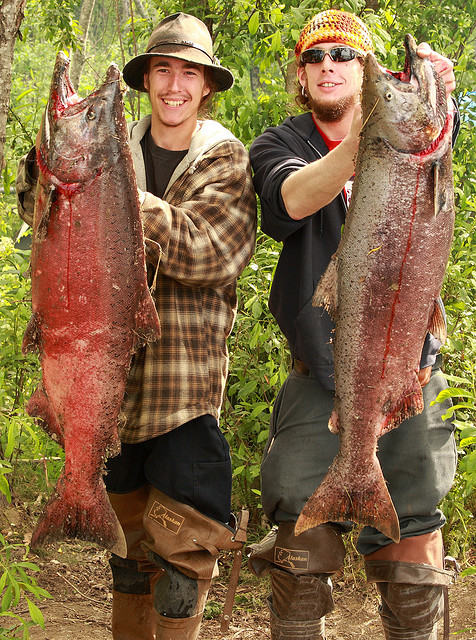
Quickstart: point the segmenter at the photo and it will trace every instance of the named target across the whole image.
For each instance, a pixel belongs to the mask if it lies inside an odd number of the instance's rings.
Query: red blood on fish
[[[419,57],[412,36],[406,36],[407,59],[402,79],[383,71],[371,53],[365,61],[362,94],[363,127],[359,148],[353,192],[342,239],[335,256],[317,288],[314,300],[317,305],[326,307],[336,322],[334,349],[336,401],[329,423],[331,430],[340,434],[340,449],[326,476],[303,508],[295,528],[296,534],[328,521],[351,521],[375,527],[397,543],[400,537],[399,522],[376,454],[378,437],[423,410],[423,397],[418,375],[422,349],[427,331],[444,343],[446,330],[442,312],[437,301],[444,277],[452,240],[454,221],[453,182],[451,160],[452,114],[447,114],[447,101],[444,86],[430,62]]]
[[[124,115],[119,71],[115,64],[110,67],[104,84],[83,101],[76,97],[67,76],[69,61],[61,52],[57,58],[39,147],[37,152],[40,175],[34,217],[34,231],[31,261],[32,297],[32,316],[25,335],[23,347],[25,351],[38,350],[42,369],[42,383],[27,404],[28,414],[40,418],[44,429],[65,448],[65,465],[56,488],[33,534],[32,547],[49,541],[71,537],[94,541],[123,556],[126,550],[123,532],[109,502],[102,477],[105,457],[119,453],[118,421],[132,354],[139,345],[158,337],[160,330],[156,309],[147,286],[144,244],[138,196]]]

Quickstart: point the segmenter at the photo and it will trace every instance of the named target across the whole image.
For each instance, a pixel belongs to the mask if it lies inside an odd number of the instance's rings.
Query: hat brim
[[[192,47],[179,47],[175,45],[161,45],[159,50],[139,55],[128,62],[123,69],[123,78],[128,86],[138,91],[146,92],[143,82],[143,78],[146,64],[149,59],[155,57],[171,57],[202,65],[210,70],[217,86],[217,91],[223,91],[228,89],[234,84],[234,76],[227,68],[212,63],[206,54]]]

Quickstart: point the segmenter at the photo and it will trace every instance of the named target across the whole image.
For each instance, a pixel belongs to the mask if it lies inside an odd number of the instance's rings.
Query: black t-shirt
[[[141,141],[141,145],[144,157],[146,177],[147,191],[161,198],[164,194],[169,181],[175,169],[188,152],[188,149],[177,151],[168,150],[158,146],[153,140],[150,128]]]

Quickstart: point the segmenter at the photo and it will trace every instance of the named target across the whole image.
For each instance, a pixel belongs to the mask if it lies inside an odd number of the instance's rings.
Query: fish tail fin
[[[296,535],[325,522],[353,521],[357,523],[374,527],[396,542],[400,541],[400,530],[398,518],[381,470],[377,456],[370,462],[371,470],[367,464],[360,473],[354,469],[344,479],[338,455],[321,483],[306,503],[297,521],[295,529]]]
[[[38,418],[41,425],[45,432],[54,440],[64,448],[64,436],[63,429],[58,420],[52,405],[44,387],[40,384],[29,400],[26,406],[26,411],[31,417]]]
[[[57,489],[48,502],[42,515],[33,533],[31,541],[31,548],[41,547],[44,543],[71,538],[75,538],[96,543],[122,557],[127,557],[127,547],[125,537],[121,526],[111,506],[102,480],[100,480],[101,486],[97,486],[85,496],[84,492],[78,491],[76,487],[71,486],[62,491],[59,487],[64,486],[63,475],[59,480]]]

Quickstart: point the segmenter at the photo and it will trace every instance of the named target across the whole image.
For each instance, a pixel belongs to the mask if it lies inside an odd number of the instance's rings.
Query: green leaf
[[[38,607],[25,595],[25,599],[27,600],[30,616],[33,622],[39,626],[44,629],[44,618],[42,613]]]
[[[249,21],[249,31],[251,35],[255,35],[257,33],[259,26],[260,20],[260,16],[258,11],[257,11],[252,14],[252,15]]]

